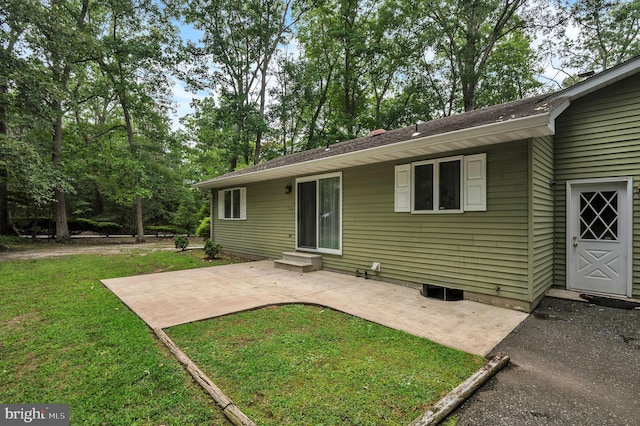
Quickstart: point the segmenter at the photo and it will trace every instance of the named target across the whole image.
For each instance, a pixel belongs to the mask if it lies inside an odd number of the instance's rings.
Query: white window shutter
[[[246,220],[246,187],[241,187],[240,190],[240,219],[242,220]]]
[[[463,209],[466,211],[487,211],[486,193],[487,189],[486,164],[486,153],[474,155],[464,157],[464,204]]]
[[[411,212],[411,165],[409,164],[395,165],[395,195],[394,212]]]
[[[225,191],[223,190],[219,190],[218,193],[218,219],[224,219],[224,213]]]

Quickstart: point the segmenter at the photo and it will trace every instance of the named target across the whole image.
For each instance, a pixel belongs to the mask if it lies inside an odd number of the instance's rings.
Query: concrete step
[[[299,272],[309,272],[322,269],[322,256],[316,254],[297,252],[285,252],[282,259],[274,260],[274,267]]]

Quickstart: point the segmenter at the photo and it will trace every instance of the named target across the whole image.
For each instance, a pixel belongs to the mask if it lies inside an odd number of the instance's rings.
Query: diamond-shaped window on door
[[[602,191],[600,192],[584,192],[580,193],[580,238],[587,240],[602,240],[609,241],[618,239],[618,191]]]

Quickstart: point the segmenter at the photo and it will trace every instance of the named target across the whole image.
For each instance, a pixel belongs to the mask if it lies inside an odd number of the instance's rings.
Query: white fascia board
[[[549,127],[552,132],[552,134],[555,134],[555,124],[556,120],[569,106],[571,102],[569,99],[567,99],[564,101],[556,107],[551,111],[550,112],[549,123]]]
[[[203,189],[222,188],[232,186],[273,179],[313,174],[350,167],[408,158],[462,149],[454,143],[465,142],[465,148],[477,147],[524,139],[531,137],[552,135],[554,131],[554,125],[551,120],[551,115],[549,111],[536,115],[503,121],[451,132],[423,137],[390,144],[289,165],[226,177],[222,176],[193,185],[196,189]]]

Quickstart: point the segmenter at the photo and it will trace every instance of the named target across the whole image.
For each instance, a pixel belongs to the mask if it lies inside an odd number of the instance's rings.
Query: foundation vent
[[[437,299],[445,301],[458,301],[464,299],[464,290],[454,289],[446,287],[428,284],[424,284],[421,293],[425,297]]]

